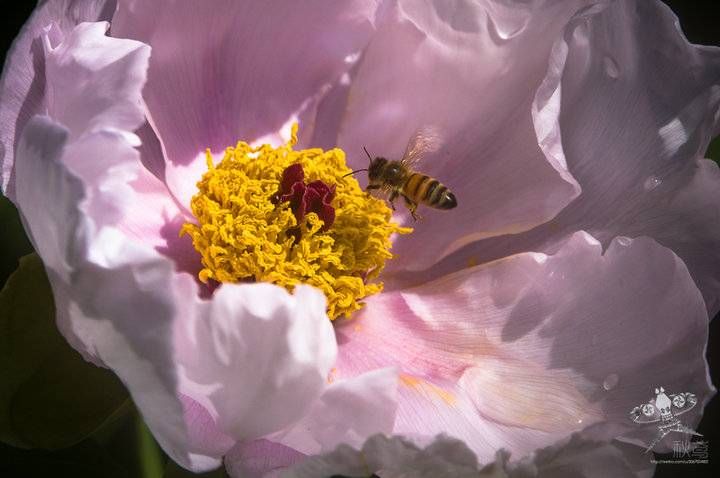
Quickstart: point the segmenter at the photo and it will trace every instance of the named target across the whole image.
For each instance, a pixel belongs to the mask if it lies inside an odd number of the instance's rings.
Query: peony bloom
[[[720,50],[688,44],[667,6],[644,0],[303,2],[197,1],[51,0],[39,5],[9,53],[0,88],[3,192],[19,207],[29,236],[45,264],[53,289],[60,332],[88,361],[112,369],[124,383],[164,451],[186,468],[201,471],[225,464],[234,476],[252,476],[299,463],[293,475],[352,472],[359,448],[391,477],[417,459],[454,477],[490,462],[508,471],[549,467],[560,453],[587,458],[588,443],[624,442],[648,445],[658,429],[629,421],[629,410],[652,397],[654,387],[695,393],[700,403],[682,419],[692,428],[713,393],[704,357],[709,317],[720,311],[720,172],[701,155],[720,126]],[[382,201],[366,196],[347,171],[368,167],[363,147],[376,155],[398,159],[415,129],[434,124],[445,135],[441,149],[427,155],[421,171],[444,182],[459,200],[451,212],[421,206],[422,221],[414,222],[402,203],[393,215]],[[589,466],[602,467],[625,454],[624,444],[601,444]],[[649,465],[629,458],[623,465],[629,474]],[[501,448],[517,459],[541,449],[527,461],[511,466]]]

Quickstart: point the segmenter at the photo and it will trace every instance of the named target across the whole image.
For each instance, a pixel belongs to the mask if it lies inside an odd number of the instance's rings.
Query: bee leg
[[[412,216],[415,221],[422,219],[420,215],[416,213],[416,210],[418,206],[418,204],[403,194],[403,197],[408,208]]]
[[[397,210],[396,209],[394,205],[394,201],[397,197],[398,196],[398,192],[397,191],[393,191],[388,199],[388,200],[393,211]]]

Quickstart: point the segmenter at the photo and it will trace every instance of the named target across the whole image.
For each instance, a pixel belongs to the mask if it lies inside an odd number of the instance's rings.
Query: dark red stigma
[[[335,220],[335,210],[331,203],[335,195],[335,185],[331,187],[319,180],[304,184],[304,172],[301,164],[297,163],[290,166],[284,170],[278,191],[271,199],[275,205],[289,200],[291,209],[298,223],[309,213],[314,212],[325,222],[320,231],[327,231]],[[297,242],[299,238],[299,231],[290,232],[295,238]]]

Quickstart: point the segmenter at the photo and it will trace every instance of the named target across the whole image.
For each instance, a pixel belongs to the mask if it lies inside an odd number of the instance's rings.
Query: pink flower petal
[[[449,186],[457,197],[458,207],[450,211],[440,211],[425,207],[419,212],[426,220],[417,223],[414,234],[396,238],[398,257],[388,265],[388,270],[424,268],[466,244],[484,237],[526,230],[550,219],[579,194],[579,187],[562,162],[542,152],[530,112],[535,92],[543,78],[552,44],[579,2],[552,3],[548,2],[506,4],[489,0],[481,2],[437,2],[431,5],[409,1],[403,2],[385,14],[376,34],[362,55],[351,78],[344,105],[332,94],[328,98],[333,108],[320,107],[315,127],[319,141],[326,141],[324,130],[337,131],[337,144],[347,152],[353,168],[368,167],[363,146],[373,155],[399,160],[410,137],[418,127],[435,126],[445,137],[445,143],[438,153],[429,155],[417,168]],[[344,114],[335,114],[336,108],[344,108]],[[423,254],[407,253],[422,248]]]
[[[84,23],[59,39],[57,46],[52,46],[49,34],[41,37],[45,46],[47,78],[46,97],[48,115],[69,129],[69,143],[65,156],[69,170],[89,186],[86,213],[93,217],[97,225],[122,222],[128,230],[134,230],[138,237],[150,241],[159,236],[160,223],[169,216],[178,215],[178,210],[157,180],[141,167],[137,150],[139,138],[131,132],[140,126],[144,120],[140,94],[145,78],[150,49],[139,42],[109,38],[104,35],[108,25],[103,23]],[[142,207],[131,202],[132,192],[149,192],[153,200],[144,197]],[[148,229],[147,222],[159,223]]]
[[[70,132],[70,140],[74,141],[87,134],[102,130],[133,130],[141,125],[144,119],[143,109],[138,105],[141,100],[139,93],[145,82],[150,49],[147,45],[136,41],[114,39],[104,36],[110,24],[98,22],[80,24],[67,34],[58,45],[54,46],[48,34],[42,36],[46,59],[47,97],[47,114],[62,123]]]
[[[47,58],[46,63],[47,76],[46,99],[48,114],[70,129],[70,143],[64,156],[71,171],[87,185],[87,200],[83,211],[94,219],[96,226],[111,224],[123,232],[146,244],[151,244],[176,262],[177,269],[196,274],[200,265],[188,238],[179,238],[179,229],[186,219],[163,183],[143,166],[137,148],[140,139],[133,133],[144,122],[144,111],[141,106],[141,91],[144,84],[150,51],[147,45],[134,41],[105,37],[106,23],[87,23],[78,26],[65,36],[59,36],[57,45],[53,46],[48,35],[43,35]],[[146,131],[143,136],[152,143],[153,138]]]
[[[264,2],[224,1],[207,8],[192,1],[160,2],[121,1],[113,21],[113,35],[141,40],[153,47],[148,83],[144,93],[152,124],[164,146],[168,162],[166,171],[168,180],[181,203],[188,204],[187,190],[181,181],[193,185],[200,176],[182,178],[172,172],[175,167],[185,170],[207,147],[218,153],[240,140],[252,140],[277,131],[292,117],[309,106],[305,104],[350,67],[345,58],[364,47],[371,32],[375,5],[361,0],[328,4],[321,2],[307,3],[299,10],[282,1]]]
[[[291,448],[263,439],[247,443],[238,443],[225,457],[225,466],[228,473],[231,477],[246,478],[277,478],[283,470],[304,460],[306,456]]]
[[[466,269],[422,286],[370,298],[364,314],[339,328],[338,378],[352,376],[378,367],[397,366],[402,375],[397,423],[393,433],[432,435],[443,432],[462,439],[484,460],[504,445],[515,453],[526,453],[596,421],[626,422],[629,409],[650,398],[653,387],[662,382],[666,389],[695,392],[702,404],[711,394],[704,354],[708,320],[702,298],[682,262],[671,252],[648,238],[615,240],[603,255],[599,243],[584,233],[577,233],[552,256],[532,253],[516,255],[487,265]],[[699,421],[701,406],[684,416],[690,427]]]
[[[117,222],[131,203],[125,196],[132,196],[132,189],[126,183],[136,179],[140,167],[136,150],[137,137],[128,131],[142,123],[142,109],[138,103],[149,56],[149,48],[138,42],[105,37],[106,22],[79,24],[65,35],[59,32],[46,32],[38,37],[45,49],[48,84],[45,88],[47,111],[61,126],[49,119],[35,118],[33,129],[28,133],[23,154],[30,158],[27,164],[16,166],[25,170],[25,183],[18,187],[18,204],[24,215],[44,214],[53,209],[57,209],[58,215],[52,215],[53,221],[30,224],[43,232],[30,231],[35,244],[54,253],[41,256],[60,274],[66,274],[80,254],[88,238],[77,238],[83,218],[71,213],[66,230],[59,236],[51,230],[55,221],[65,221],[60,211],[77,206],[82,200],[81,209],[92,214],[97,228]],[[38,205],[45,198],[33,182],[48,175],[57,192],[58,204]],[[77,91],[76,83],[84,83],[88,88],[81,93]],[[111,80],[116,88],[108,90],[105,83]],[[62,165],[44,166],[58,160]]]
[[[482,241],[466,249],[433,272],[438,276],[464,266],[469,258],[482,262],[529,250],[549,250],[566,235],[578,230],[588,230],[606,246],[615,236],[649,236],[676,252],[686,263],[705,299],[711,317],[720,310],[720,283],[716,278],[720,240],[718,189],[720,185],[716,167],[699,162],[711,138],[720,129],[720,48],[691,45],[679,30],[676,16],[661,2],[613,2],[605,9],[594,10],[571,20],[563,37],[555,46],[550,69],[541,89],[551,107],[539,115],[543,124],[556,123],[554,136],[543,147],[565,157],[571,170],[583,188],[583,194],[551,222],[526,233]]]
[[[230,476],[255,477],[275,476],[271,472],[299,463],[308,455],[333,450],[340,442],[359,447],[371,436],[377,433],[390,433],[393,426],[397,402],[397,374],[394,368],[367,372],[357,377],[332,383],[301,420],[287,429],[269,436],[264,440],[247,443],[240,443],[224,458]],[[257,455],[261,451],[267,455]]]
[[[217,417],[212,416],[207,409],[191,398],[185,395],[180,394],[180,398],[183,406],[184,415],[184,419],[190,443],[190,448],[196,452],[206,455],[219,457],[225,455],[236,443],[234,439],[222,432],[217,422]]]
[[[16,39],[7,55],[0,83],[0,147],[0,185],[3,193],[13,201],[15,197],[13,170],[15,151],[21,131],[32,116],[36,114],[44,114],[46,106],[45,77],[45,60],[40,36],[48,30],[53,38],[58,38],[72,30],[77,24],[87,21],[109,20],[114,12],[115,2],[107,0],[55,0],[42,3],[36,8]]]
[[[650,235],[680,254],[688,263],[712,310],[718,311],[718,284],[698,262],[698,255],[712,254],[718,239],[716,231],[698,235],[698,209],[682,196],[707,196],[709,191],[683,194],[682,188],[708,183],[700,178],[687,185],[695,170],[694,161],[704,153],[711,138],[720,129],[720,48],[690,45],[680,30],[678,20],[668,7],[660,2],[631,1],[615,3],[587,19],[579,18],[568,27],[563,41],[556,44],[553,55],[557,68],[550,70],[544,86],[560,94],[558,124],[568,164],[584,190],[580,199],[556,219],[558,225],[588,230],[606,244],[616,235]],[[681,222],[665,220],[660,228],[656,222],[663,215],[682,217]],[[716,217],[720,206],[716,203],[704,217]]]
[[[631,237],[646,235],[654,238],[660,243],[674,251],[685,263],[704,297],[710,318],[714,316],[720,311],[720,280],[717,275],[720,268],[720,170],[715,162],[703,159],[687,165],[683,171],[668,178],[653,191],[627,206],[629,214],[625,214],[609,228],[598,229],[598,236],[606,241],[611,235],[621,233]]]
[[[325,391],[306,416],[292,427],[271,437],[272,440],[291,447],[305,454],[315,454],[332,450],[341,442],[353,446],[361,446],[367,438],[377,433],[392,433],[397,407],[398,374],[396,369],[389,368],[368,372],[353,378],[333,382]]]

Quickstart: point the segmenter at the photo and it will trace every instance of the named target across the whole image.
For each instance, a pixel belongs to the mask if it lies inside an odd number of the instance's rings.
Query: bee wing
[[[435,152],[439,150],[442,143],[442,136],[439,129],[434,126],[424,126],[416,131],[411,137],[401,160],[406,167],[411,167],[419,162],[426,153],[431,152]]]
[[[391,192],[392,194],[393,188],[387,185],[383,185],[379,188],[370,191],[370,195],[379,199],[385,200],[389,199]]]
[[[697,403],[697,398],[694,394],[686,392],[682,392],[684,393],[673,394],[669,396],[673,403],[673,411],[674,415],[680,415],[692,409]],[[675,400],[674,400],[676,396],[680,396],[684,399],[684,403],[682,407],[675,406]]]
[[[629,415],[632,420],[637,423],[641,424],[654,423],[660,421],[660,414],[655,405],[651,403],[649,404],[643,404],[632,409]],[[648,405],[651,405],[652,414],[648,415],[645,415],[643,408]]]

